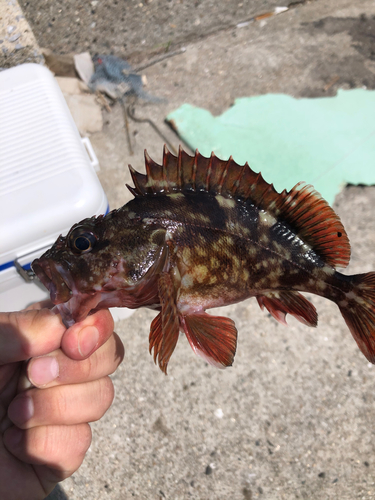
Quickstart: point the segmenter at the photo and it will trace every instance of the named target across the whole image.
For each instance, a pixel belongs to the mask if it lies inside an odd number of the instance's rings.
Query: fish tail
[[[344,319],[360,349],[365,356],[371,363],[375,364],[375,272],[355,275],[351,277],[353,287],[351,291],[345,294],[345,299],[337,302]]]

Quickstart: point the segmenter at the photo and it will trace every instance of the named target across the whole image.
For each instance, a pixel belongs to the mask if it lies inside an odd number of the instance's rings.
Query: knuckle
[[[112,380],[108,376],[103,378],[103,399],[108,403],[108,407],[110,406],[114,398],[114,386]]]
[[[99,380],[99,388],[97,393],[98,395],[98,404],[97,406],[98,418],[102,417],[112,404],[114,397],[114,387],[111,379],[107,376]]]
[[[92,438],[92,434],[90,425],[87,423],[83,423],[78,426],[77,431],[79,434],[80,441],[81,445],[81,451],[83,457],[91,443]]]
[[[80,376],[81,380],[90,380],[95,374],[97,367],[97,363],[96,356],[91,356],[83,360],[78,362],[78,366],[79,366],[81,372]]]
[[[52,389],[54,397],[53,398],[53,405],[51,401],[50,409],[52,409],[56,417],[60,417],[66,415],[70,405],[69,404],[67,398],[66,390],[66,386],[57,386]]]

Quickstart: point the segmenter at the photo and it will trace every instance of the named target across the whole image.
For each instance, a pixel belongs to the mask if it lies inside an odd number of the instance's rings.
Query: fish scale
[[[132,308],[148,307],[159,311],[150,328],[149,346],[155,360],[165,374],[180,333],[184,332],[193,350],[211,364],[222,368],[233,364],[237,341],[237,330],[232,319],[206,314],[206,309],[232,304],[253,297],[278,321],[285,324],[285,316],[290,313],[307,326],[317,326],[317,310],[300,292],[308,292],[328,298],[337,304],[360,349],[371,362],[375,362],[375,273],[346,276],[335,270],[336,266],[347,266],[350,256],[350,244],[344,228],[338,216],[311,186],[300,183],[289,191],[278,192],[246,164],[241,166],[235,163],[232,157],[224,161],[213,155],[207,159],[197,152],[192,157],[181,149],[176,157],[165,148],[162,164],[157,164],[145,152],[146,174],[139,173],[130,167],[134,186],[127,186],[135,197],[123,207],[104,216],[84,220],[73,226],[66,237],[60,236],[54,246],[32,264],[35,273],[50,291],[56,313],[60,313],[67,327],[84,319],[88,314],[105,307],[124,306]]]
[[[191,265],[196,267],[206,266],[210,275],[204,280],[203,285],[210,283],[210,276],[220,272],[222,277],[226,281],[224,273],[228,274],[227,278],[236,283],[236,298],[238,294],[238,288],[243,288],[248,297],[249,289],[263,289],[265,280],[270,281],[265,288],[273,288],[272,276],[276,268],[283,268],[285,286],[290,288],[291,280],[288,265],[294,266],[300,258],[305,267],[310,263],[314,266],[324,267],[325,263],[290,229],[284,224],[275,222],[272,226],[266,218],[267,211],[260,211],[251,204],[247,207],[240,200],[233,206],[222,206],[215,197],[186,194],[174,199],[169,196],[149,200],[141,198],[130,203],[128,209],[145,214],[149,224],[153,221],[165,227],[173,236],[173,246],[183,249],[181,255],[186,255],[186,249],[191,247],[194,260]],[[239,281],[235,279],[236,269],[251,270],[251,279]],[[272,271],[266,275],[259,268],[264,261],[266,267],[271,265]],[[211,258],[223,263],[220,267],[210,266]],[[174,228],[177,223],[180,230],[176,233]],[[263,286],[258,285],[259,280],[263,280]],[[304,280],[304,276],[299,278],[297,283]],[[285,253],[280,255],[279,247]],[[186,265],[183,256],[181,263]],[[156,213],[158,217],[151,218]]]

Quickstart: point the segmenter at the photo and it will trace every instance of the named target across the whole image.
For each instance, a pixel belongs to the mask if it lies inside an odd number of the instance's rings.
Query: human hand
[[[112,403],[115,391],[108,375],[114,371],[123,359],[124,351],[121,341],[113,329],[113,320],[108,310],[102,310],[66,329],[59,316],[47,309],[34,309],[11,313],[0,313],[0,498],[6,500],[43,500],[58,482],[70,476],[81,464],[91,441],[91,430],[88,422],[100,419]]]

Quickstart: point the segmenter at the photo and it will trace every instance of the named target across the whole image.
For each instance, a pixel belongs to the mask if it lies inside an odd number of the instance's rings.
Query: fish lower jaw
[[[60,315],[62,319],[62,321],[65,327],[68,328],[74,325],[76,321],[73,318],[70,312],[66,306],[66,303],[61,303],[56,305],[50,310],[53,312]]]
[[[53,307],[52,311],[61,315],[63,323],[67,328],[71,326],[75,323],[84,320],[93,309],[96,309],[101,300],[101,293],[90,294],[82,294],[78,295],[73,293],[72,297],[67,302],[59,303]]]
[[[73,291],[69,300],[62,303],[56,304],[52,310],[56,313],[61,315],[64,325],[68,327],[72,326],[75,322],[83,321],[89,314],[102,309],[106,309],[112,307],[127,307],[132,309],[140,306],[136,303],[135,303],[132,295],[126,290],[119,290],[107,291],[99,290],[101,291],[85,293]]]

